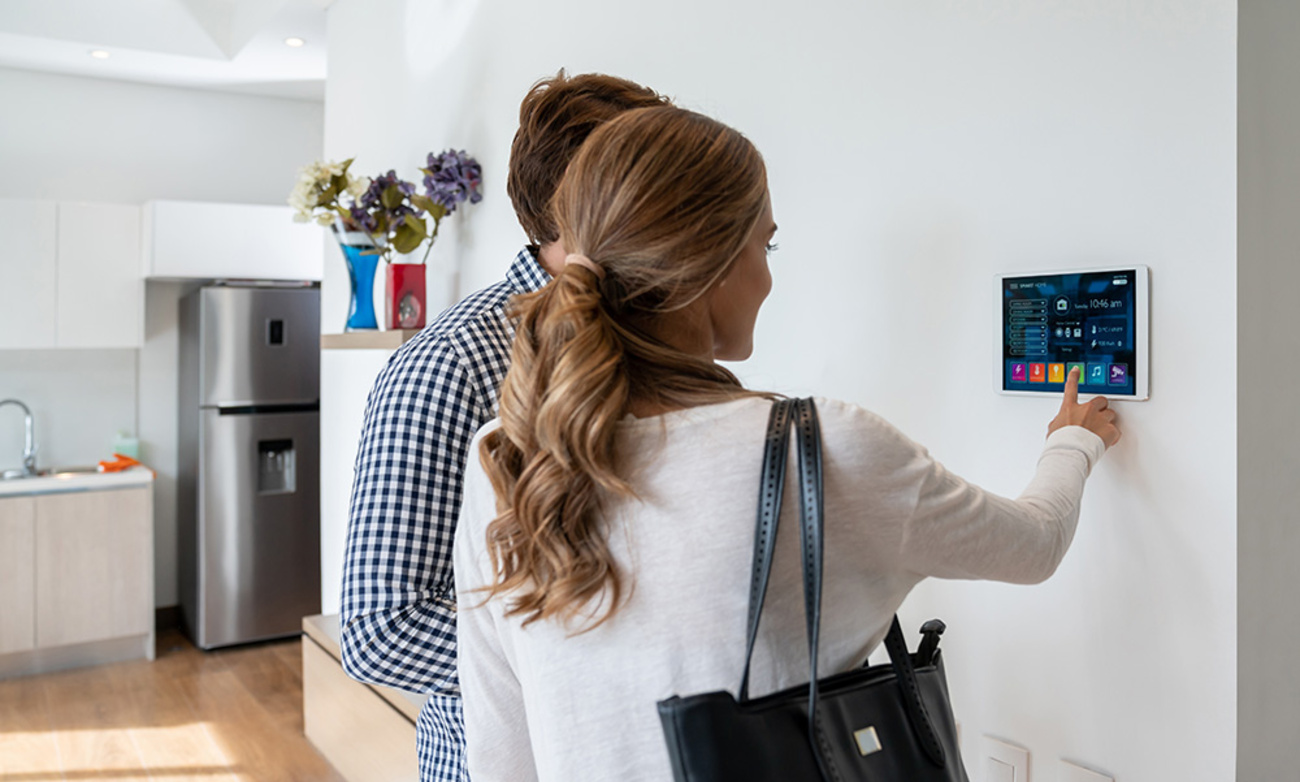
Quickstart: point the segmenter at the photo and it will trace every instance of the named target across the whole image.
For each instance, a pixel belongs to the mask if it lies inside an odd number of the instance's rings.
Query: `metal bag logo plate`
[[[867,756],[882,750],[882,746],[874,726],[870,726],[865,728],[855,731],[853,735],[859,751],[862,756]]]

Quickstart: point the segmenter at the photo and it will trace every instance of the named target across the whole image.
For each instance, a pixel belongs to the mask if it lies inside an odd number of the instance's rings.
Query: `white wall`
[[[0,69],[0,95],[7,119],[0,126],[0,197],[67,199],[132,203],[163,199],[283,204],[301,166],[315,158],[321,150],[322,106],[317,102],[252,96],[5,69]]]
[[[333,158],[357,156],[356,170],[411,169],[428,150],[464,146],[485,164],[486,197],[434,251],[461,274],[460,294],[499,279],[522,240],[504,190],[505,169],[520,98],[534,81],[558,70],[605,71],[638,80],[734,125],[752,138],[767,157],[781,248],[773,260],[776,289],[759,320],[756,357],[738,368],[752,385],[850,398],[883,413],[958,473],[1011,496],[1028,481],[1053,403],[992,394],[992,276],[997,272],[1145,262],[1152,269],[1152,399],[1120,406],[1125,438],[1092,476],[1074,549],[1052,581],[1034,588],[965,583],[926,584],[904,607],[909,625],[934,614],[948,621],[949,675],[974,780],[983,774],[975,739],[986,732],[1029,748],[1034,780],[1058,779],[1057,758],[1071,758],[1107,770],[1118,779],[1222,782],[1234,775],[1236,714],[1236,4],[1228,0],[1073,2],[1066,0],[889,0],[799,3],[666,0],[649,8],[586,0],[533,3],[516,0],[339,0],[330,10],[330,74],[326,102],[326,153]],[[364,112],[382,102],[396,114],[378,126]],[[340,263],[326,269],[326,287],[345,287]],[[342,541],[326,541],[327,556],[340,556]]]
[[[323,106],[317,102],[270,98],[0,69],[0,106],[5,106],[0,128],[0,198],[38,198],[131,203],[165,199],[284,204],[300,166],[319,157],[322,145]],[[158,471],[155,502],[155,596],[159,607],[177,604],[175,531],[176,417],[176,305],[184,285],[149,284],[146,294],[146,345],[140,350],[94,351],[0,351],[0,397],[10,388],[40,411],[37,428],[42,440],[42,464],[91,463],[108,457],[115,432],[124,428],[141,437],[142,457]],[[7,423],[9,415],[0,412],[0,464],[9,466],[9,452],[21,453],[21,424]]]
[[[0,399],[16,397],[32,409],[39,467],[94,466],[100,459],[110,459],[115,437],[119,431],[130,434],[136,431],[138,423],[136,401],[138,351],[126,349],[76,350],[0,350]],[[21,467],[24,444],[23,413],[17,406],[0,407],[0,469]]]

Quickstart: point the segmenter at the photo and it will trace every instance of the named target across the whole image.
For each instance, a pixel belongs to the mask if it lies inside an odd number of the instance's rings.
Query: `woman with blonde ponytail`
[[[762,442],[772,394],[747,389],[716,360],[743,360],[751,354],[754,320],[773,283],[766,263],[775,229],[762,156],[739,132],[700,114],[666,106],[629,111],[595,130],[568,168],[551,205],[567,256],[562,270],[541,290],[516,298],[512,365],[500,390],[499,419],[481,429],[468,470],[456,544],[460,676],[465,702],[468,765],[473,782],[672,780],[654,703],[673,694],[733,688],[740,680]],[[826,467],[825,590],[822,609],[822,671],[840,671],[860,663],[882,638],[903,597],[926,575],[1036,583],[1051,574],[1070,543],[1087,472],[1120,434],[1103,400],[1080,406],[1067,394],[1030,488],[1016,501],[992,495],[952,475],[883,420],[852,404],[818,398]],[[797,529],[782,527],[751,676],[752,693],[799,684],[803,666]]]

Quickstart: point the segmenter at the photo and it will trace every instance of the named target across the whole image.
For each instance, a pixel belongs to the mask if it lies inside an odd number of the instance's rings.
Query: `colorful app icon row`
[[[1078,367],[1080,373],[1080,386],[1126,386],[1129,381],[1127,364],[1115,363],[1035,363],[1011,362],[1011,382],[1050,383],[1065,383],[1071,369]]]

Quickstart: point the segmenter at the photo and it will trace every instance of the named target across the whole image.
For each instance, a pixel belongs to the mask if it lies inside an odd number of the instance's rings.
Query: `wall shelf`
[[[339,334],[322,334],[321,339],[321,349],[383,349],[394,350],[419,333],[419,329],[407,330],[375,330],[348,332]]]

